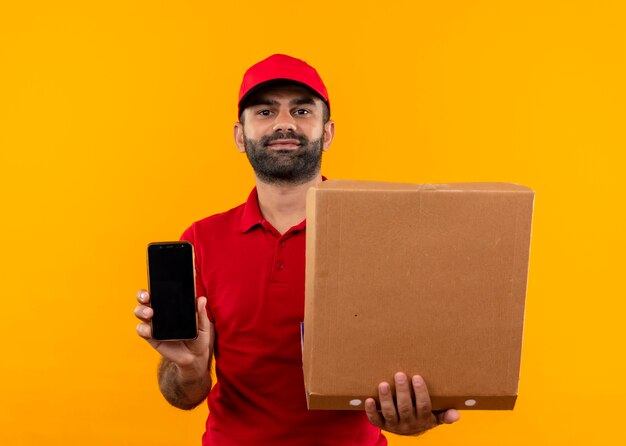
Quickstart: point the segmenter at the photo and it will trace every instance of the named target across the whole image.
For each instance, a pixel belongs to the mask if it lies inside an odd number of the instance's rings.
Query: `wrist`
[[[181,383],[186,383],[199,381],[205,378],[209,373],[209,367],[207,358],[197,358],[199,359],[191,363],[185,364],[175,364],[177,370],[177,374]]]

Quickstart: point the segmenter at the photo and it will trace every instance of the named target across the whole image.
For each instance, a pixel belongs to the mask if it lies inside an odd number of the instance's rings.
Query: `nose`
[[[281,109],[277,115],[274,123],[273,130],[276,132],[281,132],[294,131],[296,128],[296,123],[294,118],[291,114],[288,109]]]

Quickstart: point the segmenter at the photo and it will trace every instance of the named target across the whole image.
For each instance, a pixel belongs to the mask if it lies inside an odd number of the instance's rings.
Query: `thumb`
[[[442,414],[440,414],[439,419],[441,423],[446,424],[451,424],[459,420],[461,416],[459,412],[457,410],[453,409],[449,409]]]
[[[211,328],[211,323],[208,317],[207,310],[207,298],[203,296],[197,298],[198,322],[198,330],[202,332],[210,332]]]

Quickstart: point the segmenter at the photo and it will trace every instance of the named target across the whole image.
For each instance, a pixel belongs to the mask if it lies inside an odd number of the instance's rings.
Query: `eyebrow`
[[[269,106],[280,106],[280,101],[264,98],[259,98],[255,100],[253,99],[248,105],[248,107],[258,106],[262,105]],[[303,105],[316,105],[315,101],[310,97],[304,97],[291,100],[289,103],[290,106]]]
[[[307,97],[305,98],[298,98],[291,101],[290,100],[290,105],[314,105],[316,104],[312,97]]]

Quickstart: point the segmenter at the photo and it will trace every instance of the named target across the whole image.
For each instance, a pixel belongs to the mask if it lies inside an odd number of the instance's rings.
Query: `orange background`
[[[146,285],[145,246],[149,241],[175,239],[192,221],[241,203],[254,183],[250,167],[231,141],[238,87],[244,69],[276,51],[306,59],[320,71],[329,89],[338,133],[324,160],[323,172],[329,177],[414,182],[512,181],[537,190],[519,403],[513,412],[464,412],[461,423],[436,429],[420,439],[391,437],[390,445],[534,445],[618,444],[626,441],[621,410],[626,397],[623,320],[626,307],[624,287],[624,210],[626,11],[622,1],[481,1],[239,2],[116,0],[104,2],[66,1],[2,2],[0,9],[0,165],[2,265],[0,444],[5,445],[190,445],[199,444],[206,415],[205,405],[189,413],[168,407],[158,392],[155,377],[157,354],[135,335],[134,293]]]

